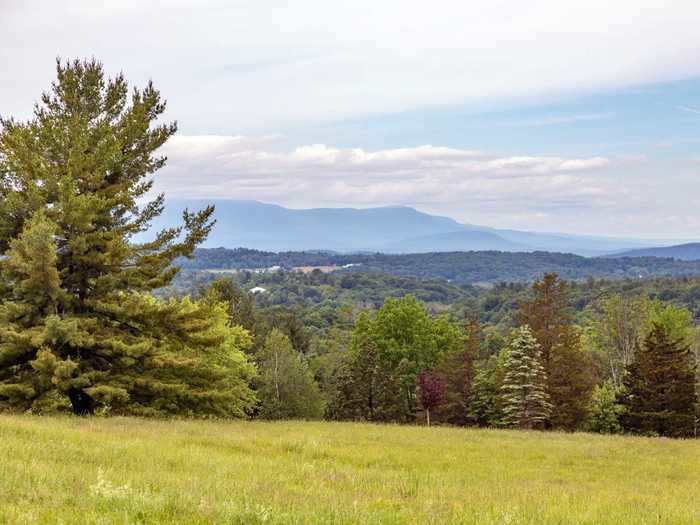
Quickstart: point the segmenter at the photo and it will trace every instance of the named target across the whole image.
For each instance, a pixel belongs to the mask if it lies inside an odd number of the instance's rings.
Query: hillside
[[[0,454],[3,458],[0,480],[0,523],[204,523],[277,524],[300,523],[423,523],[500,524],[504,523],[571,524],[658,523],[697,523],[700,519],[696,496],[700,490],[700,442],[576,434],[390,426],[347,423],[165,421],[117,418],[101,419],[0,416]]]
[[[700,243],[685,243],[685,244],[663,247],[657,247],[631,250],[611,255],[613,257],[651,257],[670,258],[687,261],[696,260],[700,260]]]
[[[180,224],[183,209],[200,209],[211,203],[216,206],[215,216],[217,223],[203,247],[247,248],[277,252],[284,251],[328,250],[346,253],[364,251],[395,253],[455,251],[496,250],[513,252],[520,251],[557,251],[589,256],[649,246],[649,242],[626,239],[605,238],[499,229],[469,224],[462,224],[450,218],[431,215],[409,207],[288,209],[281,206],[254,201],[232,200],[172,200],[166,206],[165,213],[154,221],[152,231]],[[146,235],[140,239],[150,238]]]
[[[677,261],[652,257],[624,258],[590,258],[569,254],[544,252],[518,253],[493,251],[424,253],[412,254],[344,254],[321,252],[284,252],[278,253],[244,249],[233,250],[223,249],[200,249],[195,252],[195,259],[179,261],[183,268],[194,270],[233,269],[262,269],[277,266],[288,269],[299,267],[336,266],[342,272],[378,272],[404,276],[445,279],[458,283],[500,282],[504,281],[525,282],[541,277],[545,272],[554,272],[566,279],[585,279],[589,277],[615,279],[675,275],[700,275],[700,261]]]

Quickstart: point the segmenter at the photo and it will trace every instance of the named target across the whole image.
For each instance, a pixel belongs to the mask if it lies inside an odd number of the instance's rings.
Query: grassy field
[[[579,523],[602,524],[641,523],[700,523],[700,442],[569,434],[325,423],[206,422],[24,417],[0,416],[0,523],[448,523],[509,524],[532,523]]]

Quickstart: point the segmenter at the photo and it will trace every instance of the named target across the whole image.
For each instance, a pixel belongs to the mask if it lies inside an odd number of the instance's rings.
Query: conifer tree
[[[655,322],[642,347],[637,350],[624,378],[625,391],[622,399],[626,410],[622,418],[623,425],[626,430],[639,433],[678,437],[691,436],[695,434],[695,412],[696,394],[694,357],[689,346],[684,340],[674,337],[670,328]]]
[[[140,205],[153,186],[152,176],[167,160],[155,153],[176,130],[175,123],[157,124],[166,104],[151,83],[130,93],[123,75],[108,79],[97,61],[57,63],[57,79],[36,106],[31,121],[0,120],[0,252],[4,255],[0,264],[0,408],[15,410],[42,410],[68,402],[75,414],[91,414],[99,407],[121,413],[243,415],[255,400],[246,383],[254,370],[240,351],[250,343],[246,332],[229,324],[224,307],[217,302],[183,300],[157,301],[149,292],[170,283],[178,269],[172,264],[178,257],[189,256],[210,231],[213,208],[183,215],[183,226],[160,231],[152,241],[136,245],[134,236],[147,230],[151,220],[163,211],[163,195]]]
[[[591,359],[583,347],[580,335],[574,324],[568,301],[568,287],[566,282],[559,280],[556,274],[547,273],[541,281],[536,281],[532,286],[533,295],[532,299],[521,304],[519,317],[521,324],[529,326],[539,345],[548,380],[547,389],[552,405],[552,416],[548,423],[551,427],[573,430],[585,424],[588,414],[591,393],[595,383]]]
[[[562,333],[560,343],[553,348],[550,360],[550,369],[548,373],[548,392],[553,406],[550,421],[552,428],[572,431],[584,427],[589,416],[590,402],[595,380],[594,366],[589,354],[584,350],[580,336],[575,326],[570,325]]]
[[[502,397],[503,411],[503,422],[505,426],[530,429],[543,427],[549,418],[552,408],[546,388],[547,378],[538,344],[527,324],[526,325],[513,330],[504,367],[505,371],[504,381],[500,389]]]

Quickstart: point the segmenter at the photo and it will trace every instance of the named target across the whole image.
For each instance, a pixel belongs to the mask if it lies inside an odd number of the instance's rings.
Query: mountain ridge
[[[151,232],[181,224],[182,211],[186,208],[193,210],[200,209],[209,204],[214,204],[217,223],[203,247],[210,248],[221,247],[230,248],[243,247],[274,252],[328,250],[344,253],[357,252],[375,252],[392,253],[496,250],[510,252],[552,251],[588,256],[599,256],[629,250],[652,247],[659,244],[648,241],[523,231],[460,223],[452,218],[429,214],[407,206],[393,206],[370,208],[324,208],[292,209],[252,200],[212,199],[172,199],[167,202],[163,215],[153,221]],[[149,239],[148,234],[142,234],[136,241]]]

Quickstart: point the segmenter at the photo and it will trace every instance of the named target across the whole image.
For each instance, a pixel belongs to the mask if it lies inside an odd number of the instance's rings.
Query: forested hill
[[[260,269],[278,266],[285,269],[319,267],[348,272],[380,272],[398,275],[447,279],[457,283],[500,282],[519,282],[530,281],[540,277],[546,272],[553,272],[566,279],[584,279],[590,277],[613,279],[658,276],[699,275],[700,271],[700,261],[679,261],[667,258],[649,257],[591,258],[568,254],[546,252],[514,253],[492,251],[431,253],[394,255],[384,254],[340,254],[328,252],[285,252],[277,253],[246,249],[233,249],[196,249],[194,259],[181,261],[182,268],[199,270],[244,269]]]

